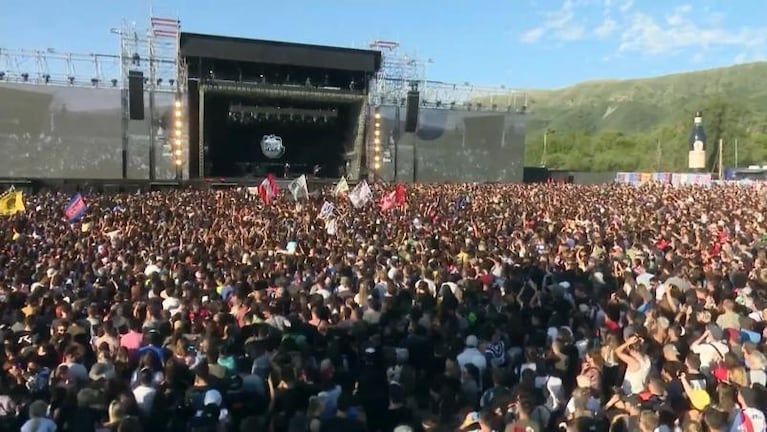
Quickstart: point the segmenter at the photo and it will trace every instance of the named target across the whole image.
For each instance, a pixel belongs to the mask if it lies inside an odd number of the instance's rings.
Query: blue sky
[[[429,79],[518,88],[559,88],[585,80],[642,77],[763,60],[767,54],[767,3],[763,0],[562,0],[383,0],[370,2],[358,0],[286,0],[281,2],[258,0],[132,0],[37,0],[27,3],[16,0],[0,0],[0,47],[15,49],[48,49],[81,53],[117,53],[119,41],[108,30],[125,22],[147,23],[150,9],[158,16],[180,18],[185,31],[321,44],[361,47],[376,39],[399,41],[405,53],[433,61],[429,69]]]

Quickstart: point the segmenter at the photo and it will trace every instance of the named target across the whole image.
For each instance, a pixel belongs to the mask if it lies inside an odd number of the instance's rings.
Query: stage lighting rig
[[[171,137],[173,145],[173,160],[176,170],[176,177],[179,181],[182,177],[182,172],[184,160],[183,159],[184,137],[185,137],[184,128],[185,121],[183,100],[178,94],[174,102],[173,121],[173,132]]]
[[[373,133],[373,168],[377,173],[381,167],[381,136],[382,116],[380,112],[380,107],[376,107],[374,110],[372,127]]]

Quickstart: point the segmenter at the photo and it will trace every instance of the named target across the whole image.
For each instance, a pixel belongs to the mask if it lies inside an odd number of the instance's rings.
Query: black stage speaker
[[[416,132],[418,124],[419,110],[420,100],[420,96],[418,91],[409,91],[407,94],[407,99],[405,131],[411,133]]]
[[[129,76],[128,80],[129,88],[129,104],[130,120],[144,120],[145,116],[144,111],[144,105],[143,88],[144,80],[143,73],[139,71],[129,71]]]

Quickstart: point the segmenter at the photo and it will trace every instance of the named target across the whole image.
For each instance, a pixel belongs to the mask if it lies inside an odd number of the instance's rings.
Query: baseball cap
[[[478,345],[478,340],[476,336],[474,335],[470,335],[466,337],[465,344],[468,347],[477,347]]]

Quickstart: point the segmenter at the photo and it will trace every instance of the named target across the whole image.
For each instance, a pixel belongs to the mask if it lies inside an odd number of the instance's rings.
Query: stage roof
[[[182,33],[180,43],[181,55],[185,57],[195,57],[219,60],[239,61],[243,62],[294,66],[371,73],[375,73],[381,66],[381,53],[377,51],[273,41],[249,39],[191,33]]]

